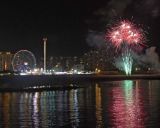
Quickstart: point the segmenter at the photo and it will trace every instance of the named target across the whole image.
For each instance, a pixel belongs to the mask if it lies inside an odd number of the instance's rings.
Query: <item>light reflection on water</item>
[[[8,128],[15,127],[15,128],[20,127],[27,128],[31,127],[38,128],[40,127],[45,128],[50,128],[63,126],[67,128],[85,127],[100,128],[106,127],[131,128],[156,127],[160,126],[159,120],[160,114],[160,81],[156,80],[152,81],[143,80],[130,81],[132,80],[125,80],[123,81],[105,82],[86,84],[84,88],[80,88],[68,90],[62,90],[35,92],[24,92],[0,93],[0,127]]]
[[[113,96],[112,105],[111,103],[113,110],[112,108],[110,114],[112,114],[113,125],[114,127],[129,128],[144,127],[144,124],[145,112],[140,104],[139,98],[133,85],[134,85],[134,82],[132,81],[127,80],[120,82],[120,84],[122,88],[116,88],[112,90]]]

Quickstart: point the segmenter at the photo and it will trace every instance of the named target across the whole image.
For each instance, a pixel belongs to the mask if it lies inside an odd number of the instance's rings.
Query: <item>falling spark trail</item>
[[[132,70],[133,60],[131,53],[127,50],[127,51],[123,56],[122,54],[122,59],[123,63],[122,67],[126,74],[127,75],[131,75]]]

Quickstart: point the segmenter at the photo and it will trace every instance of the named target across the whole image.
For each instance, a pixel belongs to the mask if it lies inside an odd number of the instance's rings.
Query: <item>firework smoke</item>
[[[93,47],[100,48],[104,46],[106,41],[105,40],[105,34],[101,32],[97,32],[90,30],[86,40],[89,46]]]
[[[144,63],[148,64],[152,67],[149,67],[155,70],[159,70],[160,66],[160,63],[158,54],[156,52],[156,47],[151,47],[147,49],[146,50],[146,51],[144,55],[139,56],[138,60],[143,62]]]
[[[110,1],[106,3],[106,6],[97,10],[94,14],[100,16],[100,21],[104,23],[107,22],[113,22],[113,20],[118,18],[121,17],[126,17],[133,16],[135,20],[136,19],[140,19],[139,20],[143,17],[143,19],[148,19],[149,21],[155,19],[153,18],[158,18],[160,14],[159,12],[160,12],[159,0],[142,0],[138,1],[132,0],[123,0],[119,1],[115,0],[110,0]],[[144,22],[148,22],[147,20]],[[151,18],[148,18],[149,17]]]
[[[117,17],[121,17],[123,16],[125,11],[127,8],[132,2],[132,0],[126,0],[120,1],[114,0],[110,0],[106,5],[105,7],[98,10],[93,14],[97,15],[102,17],[101,18],[100,21],[103,22],[108,22],[108,21],[110,22]]]

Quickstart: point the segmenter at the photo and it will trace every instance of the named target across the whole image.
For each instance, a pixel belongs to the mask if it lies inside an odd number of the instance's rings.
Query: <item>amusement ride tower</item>
[[[44,44],[44,69],[43,70],[45,74],[46,72],[46,46],[47,38],[43,38]]]

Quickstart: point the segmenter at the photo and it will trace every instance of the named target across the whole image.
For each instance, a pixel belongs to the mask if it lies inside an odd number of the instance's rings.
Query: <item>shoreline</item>
[[[11,91],[35,91],[54,90],[60,90],[73,89],[80,88],[75,84],[84,83],[91,83],[105,81],[110,81],[129,80],[160,80],[160,74],[136,74],[128,76],[124,75],[113,75],[95,74],[71,74],[67,75],[27,75],[23,76],[17,75],[12,75],[0,76],[0,92]],[[73,84],[72,85],[72,86],[69,85]]]

